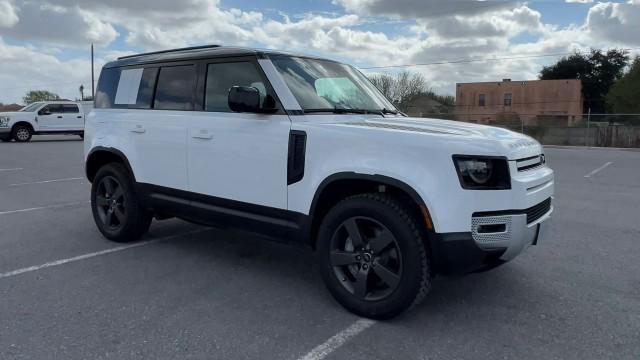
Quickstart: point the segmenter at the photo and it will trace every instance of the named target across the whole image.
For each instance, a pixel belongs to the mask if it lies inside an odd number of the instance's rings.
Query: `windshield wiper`
[[[365,110],[357,109],[339,108],[335,107],[337,108],[327,108],[307,109],[303,109],[304,113],[319,113],[323,112],[341,114],[348,113],[352,113],[363,114],[367,113]]]

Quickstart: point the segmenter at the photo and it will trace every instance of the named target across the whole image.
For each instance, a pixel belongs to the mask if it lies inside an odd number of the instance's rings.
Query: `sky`
[[[91,90],[90,44],[95,43],[96,81],[102,64],[126,54],[204,44],[246,46],[300,52],[334,59],[355,65],[367,74],[394,73],[405,69],[423,74],[430,88],[440,94],[455,94],[455,82],[494,81],[509,78],[516,80],[535,79],[543,66],[557,61],[560,56],[539,57],[548,54],[561,54],[592,49],[626,48],[633,55],[640,54],[640,0],[594,2],[587,0],[503,1],[448,0],[119,0],[0,0],[0,103],[20,103],[27,90],[46,89],[70,99],[79,98],[79,85]],[[408,64],[428,64],[423,66],[389,67]],[[482,61],[463,62],[470,59]]]

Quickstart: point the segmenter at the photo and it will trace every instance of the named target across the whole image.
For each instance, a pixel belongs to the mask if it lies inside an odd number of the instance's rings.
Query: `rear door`
[[[84,127],[84,120],[83,115],[80,110],[77,104],[63,104],[63,120],[62,126],[64,126],[64,130],[73,131],[81,131]]]
[[[64,110],[62,104],[48,104],[38,111],[37,120],[39,131],[59,131],[60,129],[64,129]]]

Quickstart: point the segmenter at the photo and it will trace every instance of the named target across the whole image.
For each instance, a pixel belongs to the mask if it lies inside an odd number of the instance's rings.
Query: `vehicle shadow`
[[[320,303],[341,312],[348,313],[331,296],[325,288],[320,275],[314,252],[305,246],[280,243],[245,233],[211,228],[202,228],[207,230],[199,234],[165,242],[177,256],[196,257],[204,263],[214,263],[217,271],[235,271],[240,267],[246,275],[259,277],[263,282],[256,287],[245,289],[246,295],[259,297],[264,288],[272,286],[281,286],[284,282],[296,295],[297,301]],[[467,312],[476,305],[482,307],[514,301],[513,306],[535,306],[531,303],[529,293],[534,290],[521,278],[528,276],[526,271],[522,271],[516,266],[505,268],[508,264],[485,273],[470,274],[465,276],[447,277],[439,276],[434,279],[431,291],[421,305],[391,321],[410,322],[428,322],[430,317]]]

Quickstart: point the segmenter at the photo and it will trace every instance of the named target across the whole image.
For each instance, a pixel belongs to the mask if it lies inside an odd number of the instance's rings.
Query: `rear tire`
[[[148,231],[152,220],[152,215],[143,208],[134,190],[133,181],[124,166],[118,163],[110,163],[100,168],[93,181],[91,192],[91,203],[94,220],[99,230],[107,239],[117,242],[130,242],[138,240]]]
[[[375,319],[386,319],[391,318],[419,304],[429,291],[431,284],[431,272],[423,232],[417,230],[420,222],[407,212],[401,202],[386,194],[371,193],[352,196],[340,202],[327,214],[322,223],[318,235],[318,251],[322,276],[329,291],[340,304],[355,314]]]
[[[27,142],[31,140],[33,133],[32,128],[31,130],[30,126],[24,125],[19,125],[15,126],[12,132],[12,138],[17,142]]]

